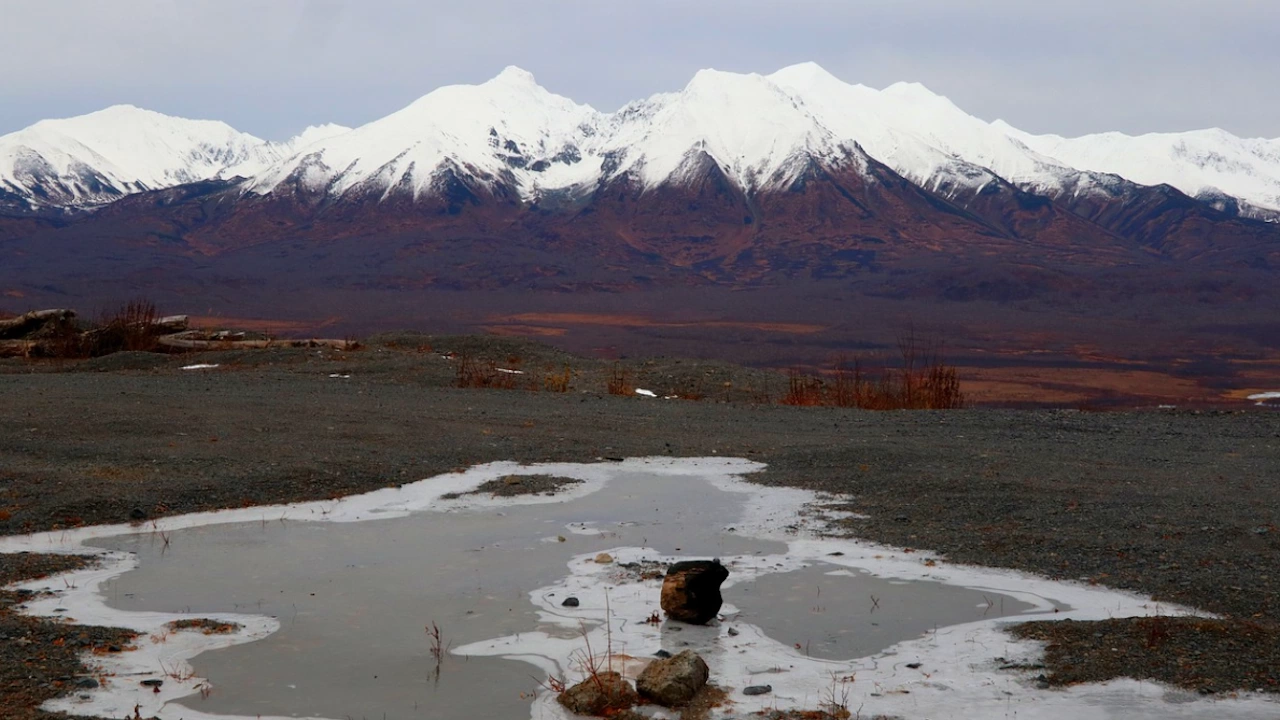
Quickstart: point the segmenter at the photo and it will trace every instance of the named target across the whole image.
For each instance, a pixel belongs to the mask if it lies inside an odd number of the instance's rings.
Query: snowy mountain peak
[[[1169,184],[1192,196],[1213,198],[1224,195],[1244,200],[1244,214],[1267,219],[1280,219],[1280,141],[1240,138],[1218,128],[1178,133],[1154,133],[1136,136],[1111,131],[1069,139],[1058,135],[1032,135],[999,120],[991,125],[1030,148],[1063,164],[1085,171],[1114,174],[1143,185]]]
[[[535,77],[532,73],[517,66],[512,65],[506,67],[496,76],[485,84],[504,85],[510,85],[537,86],[538,84]]]
[[[230,168],[254,173],[277,156],[262,150],[269,145],[258,138],[237,131],[223,122],[177,118],[127,105],[118,105],[74,118],[41,121],[25,129],[0,138],[0,189],[18,197],[25,197],[30,207],[92,207],[134,192],[166,187],[217,177]]]
[[[462,168],[482,183],[506,183],[529,189],[539,184],[535,179],[574,175],[565,169],[581,160],[581,145],[598,121],[599,113],[538,86],[531,73],[510,66],[494,78],[480,85],[455,85],[439,88],[387,117],[299,149],[298,154],[281,161],[256,178],[248,190],[259,195],[273,192],[286,183],[337,198],[354,189],[387,197],[393,191],[410,191],[415,198],[430,190],[440,173]]]
[[[816,86],[833,82],[840,83],[839,79],[816,62],[804,62],[785,67],[772,74],[768,77],[776,82],[795,87]]]
[[[614,156],[625,158],[618,171],[636,173],[646,188],[681,180],[688,169],[701,167],[689,158],[703,154],[713,159],[725,174],[744,190],[753,191],[790,182],[789,168],[798,167],[807,156],[822,156],[834,162],[845,162],[847,154],[839,141],[790,95],[770,79],[760,75],[701,70],[680,93],[656,95],[648,100],[627,106],[613,117],[613,136],[607,146]]]
[[[934,92],[922,83],[916,82],[899,81],[886,87],[883,92],[888,95],[928,102],[943,101],[950,102],[946,97]]]
[[[302,133],[286,142],[292,147],[300,149],[308,145],[325,140],[350,132],[351,128],[335,124],[325,124],[317,126],[309,126]]]

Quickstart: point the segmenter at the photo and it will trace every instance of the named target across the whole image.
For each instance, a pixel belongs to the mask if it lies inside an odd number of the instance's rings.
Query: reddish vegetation
[[[962,408],[965,403],[957,369],[943,362],[939,351],[935,349],[920,353],[913,335],[900,340],[901,368],[884,368],[877,378],[863,372],[861,361],[855,361],[851,369],[845,361],[838,361],[828,379],[805,376],[794,370],[790,375],[787,393],[781,403],[795,406],[830,406],[873,410],[922,409],[940,410]]]
[[[635,394],[635,387],[632,381],[630,372],[615,364],[607,384],[607,390],[610,395],[629,396]]]

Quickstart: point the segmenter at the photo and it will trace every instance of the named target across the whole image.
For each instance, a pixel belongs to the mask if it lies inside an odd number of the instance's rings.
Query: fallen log
[[[51,322],[64,323],[72,321],[76,316],[75,311],[67,309],[50,309],[28,312],[18,317],[7,320],[0,320],[0,339],[12,339],[25,337],[41,329]]]
[[[313,338],[309,339],[267,340],[245,340],[211,339],[200,337],[193,337],[186,333],[157,337],[157,343],[163,347],[184,350],[216,350],[283,348],[310,348],[329,347],[342,350],[350,350],[356,348],[356,343],[346,340]]]
[[[11,358],[18,357],[25,358],[30,356],[32,349],[36,346],[36,341],[22,340],[0,340],[0,358]]]
[[[186,315],[176,315],[172,316],[166,316],[159,319],[154,323],[156,327],[164,331],[173,332],[179,332],[186,331],[189,326],[189,317]]]

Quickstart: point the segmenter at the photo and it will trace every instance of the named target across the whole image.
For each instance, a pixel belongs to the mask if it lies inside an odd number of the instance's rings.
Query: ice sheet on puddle
[[[86,552],[85,541],[142,530],[158,533],[206,525],[287,518],[292,521],[349,522],[415,513],[496,510],[514,505],[568,502],[599,491],[623,472],[642,472],[703,478],[722,491],[739,494],[746,502],[736,533],[786,543],[786,554],[726,557],[733,570],[731,584],[820,563],[844,568],[833,573],[868,574],[894,582],[928,581],[980,589],[1017,598],[1035,608],[1026,618],[1091,619],[1189,612],[1130,594],[1007,571],[951,565],[931,555],[850,540],[823,538],[805,530],[801,510],[818,498],[807,491],[748,484],[739,476],[764,468],[747,460],[720,459],[630,459],[622,463],[521,465],[499,462],[341,500],[193,514],[160,519],[145,528],[117,525],[0,539],[0,552]],[[1036,719],[1091,717],[1274,718],[1278,705],[1264,698],[1199,700],[1154,684],[1123,681],[1052,691],[1036,689],[1027,676],[999,670],[999,664],[1040,659],[1039,644],[1014,640],[1000,629],[1009,620],[984,620],[941,628],[869,656],[838,661],[816,659],[737,618],[738,608],[724,607],[725,623],[683,630],[678,637],[703,653],[712,668],[714,681],[732,689],[767,682],[775,692],[760,699],[734,695],[737,711],[816,707],[827,694],[848,690],[864,716],[878,713],[922,717],[984,718],[1008,715]],[[519,658],[549,675],[569,675],[587,639],[598,649],[611,642],[635,656],[661,645],[670,628],[636,621],[653,611],[655,582],[612,584],[607,579],[614,566],[592,562],[594,555],[571,558],[564,578],[529,595],[547,629],[455,647],[457,654]],[[64,592],[29,602],[32,614],[52,616],[57,606],[81,623],[129,627],[144,633],[154,632],[183,614],[128,612],[108,607],[98,589],[103,581],[132,569],[137,559],[122,553],[101,553],[102,567],[66,574]],[[262,639],[280,627],[276,619],[244,614],[199,615],[242,625],[242,631],[223,637],[184,632],[175,640],[92,661],[120,677],[168,668],[185,675],[190,658],[206,650]],[[167,679],[160,693],[119,682],[90,693],[88,702],[64,697],[48,707],[73,713],[126,717],[137,707],[144,716],[206,720],[212,717],[168,702],[199,691],[200,678]],[[443,500],[442,495],[470,490],[485,482],[510,474],[551,474],[583,480],[558,495],[493,498],[482,495]],[[610,550],[618,564],[656,557],[653,549],[623,546]],[[544,694],[532,703],[533,717],[565,717],[563,709]],[[555,601],[569,593],[580,598],[579,608],[564,608]],[[584,535],[603,532],[599,527],[582,524]],[[47,579],[26,586],[49,586]]]

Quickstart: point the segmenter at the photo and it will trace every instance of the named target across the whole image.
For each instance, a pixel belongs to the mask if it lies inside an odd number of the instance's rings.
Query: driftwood
[[[16,318],[5,320],[0,320],[0,339],[7,339],[22,338],[41,329],[50,323],[66,323],[72,321],[77,314],[72,310],[66,309],[50,309],[28,312]]]
[[[352,341],[320,338],[275,340],[263,339],[247,339],[246,333],[231,331],[207,332],[189,329],[189,318],[185,315],[174,315],[152,320],[146,319],[134,322],[116,322],[82,332],[75,336],[75,353],[92,353],[104,343],[113,346],[107,351],[120,350],[118,335],[123,331],[143,331],[152,338],[159,349],[170,351],[233,349],[262,349],[275,347],[302,348],[328,347],[343,350],[355,349],[358,345]],[[38,339],[36,333],[47,328],[57,329],[73,322],[76,312],[66,309],[51,309],[30,312],[18,317],[0,321],[0,357],[62,356],[57,349]]]
[[[199,332],[192,331],[157,337],[157,343],[162,347],[185,350],[246,349],[260,349],[276,347],[293,348],[309,348],[328,347],[344,350],[354,349],[355,343],[346,340],[314,338],[310,339],[262,340],[244,340],[214,337],[210,338]]]
[[[18,357],[25,358],[30,356],[37,342],[28,340],[0,340],[0,358],[9,358]]]
[[[189,328],[189,317],[186,315],[175,315],[163,317],[155,321],[154,326],[163,331],[175,333],[185,331]]]

